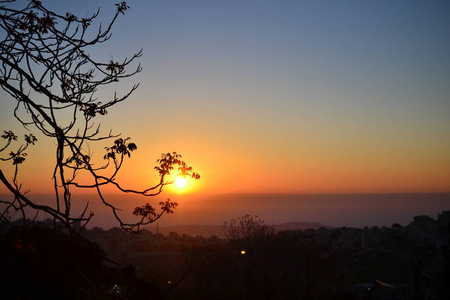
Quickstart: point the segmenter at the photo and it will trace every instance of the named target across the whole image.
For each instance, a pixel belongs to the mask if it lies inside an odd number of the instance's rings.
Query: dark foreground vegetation
[[[0,299],[113,299],[119,292],[119,286],[124,288],[120,290],[123,299],[149,299],[148,295],[159,294],[157,287],[146,281],[139,279],[135,276],[135,269],[131,266],[113,267],[107,266],[106,254],[98,245],[83,238],[68,235],[38,224],[37,226],[10,228],[0,235]]]
[[[273,226],[267,225],[256,217],[245,216],[224,224],[223,236],[195,237],[173,233],[165,235],[144,230],[141,234],[131,234],[117,228],[106,230],[95,228],[84,232],[83,237],[70,236],[47,227],[53,222],[37,224],[33,226],[3,228],[0,246],[0,258],[2,299],[257,299],[449,299],[450,273],[449,231],[443,222],[450,213],[441,214],[441,222],[425,216],[416,217],[410,225],[403,227],[397,224],[387,228],[343,228],[276,232]]]

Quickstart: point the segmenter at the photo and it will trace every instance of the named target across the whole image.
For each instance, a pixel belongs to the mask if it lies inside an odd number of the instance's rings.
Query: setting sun
[[[186,180],[182,177],[178,177],[176,181],[175,180],[175,185],[180,188],[184,187],[186,183]]]

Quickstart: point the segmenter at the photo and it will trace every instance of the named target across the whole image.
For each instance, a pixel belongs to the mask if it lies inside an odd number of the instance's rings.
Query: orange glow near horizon
[[[201,156],[204,152],[201,143],[182,156],[201,176],[201,180],[186,179],[184,187],[173,175],[174,184],[167,186],[162,193],[185,194],[265,193],[318,193],[409,193],[450,192],[450,171],[447,164],[429,160],[426,164],[417,159],[416,161],[392,154],[390,159],[380,157],[376,159],[360,154],[347,159],[333,157],[333,152],[324,160],[321,152],[316,155],[309,153],[299,154],[297,159],[290,162],[290,167],[283,169],[279,168],[279,161],[271,159],[269,155],[262,150],[256,156],[241,156],[238,149],[234,151],[217,151]],[[116,178],[124,187],[138,190],[154,186],[158,181],[158,176],[152,169],[156,155],[143,152],[136,152]],[[42,161],[36,159],[31,150],[27,162],[20,166],[19,179],[24,185],[24,189],[30,190],[31,194],[53,194],[51,169],[47,169]],[[103,193],[119,193],[115,187],[102,187]],[[182,145],[173,145],[172,149],[182,149]],[[9,193],[2,185],[0,193]],[[91,191],[81,189],[76,192],[87,193]],[[42,170],[37,177],[35,170]],[[183,147],[190,147],[186,142]],[[3,169],[5,173],[12,170]],[[249,154],[254,149],[248,149]]]

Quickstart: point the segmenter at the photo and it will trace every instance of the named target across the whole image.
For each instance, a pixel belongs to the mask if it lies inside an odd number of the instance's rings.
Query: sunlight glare
[[[184,187],[186,183],[186,180],[182,177],[178,177],[176,181],[175,180],[175,185],[180,188]]]

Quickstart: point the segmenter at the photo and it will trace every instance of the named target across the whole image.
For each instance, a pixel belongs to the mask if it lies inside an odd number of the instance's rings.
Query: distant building
[[[450,230],[450,211],[445,211],[443,212],[438,214],[438,220],[437,218],[438,223],[442,230],[446,231],[448,233]]]
[[[389,235],[389,229],[385,227],[381,228],[380,228],[376,226],[375,227],[369,228],[365,227],[363,231],[362,244],[363,248],[378,248],[384,240],[388,239]]]
[[[436,245],[437,249],[443,248],[441,247],[444,246],[450,246],[450,211],[445,211],[439,214],[438,213],[438,217],[437,222],[440,228],[439,235],[437,238]]]
[[[408,226],[409,232],[409,238],[415,241],[416,245],[420,247],[427,247],[429,246],[436,247],[436,241],[439,235],[439,225],[437,221],[431,217],[423,215],[414,217],[413,222]]]

